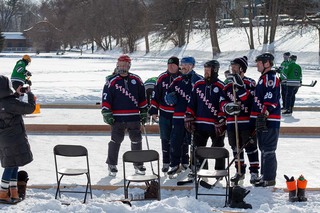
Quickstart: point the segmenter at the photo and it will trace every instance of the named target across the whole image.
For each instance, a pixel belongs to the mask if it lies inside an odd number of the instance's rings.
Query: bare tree
[[[19,0],[0,0],[0,28],[4,30],[5,31],[9,31],[10,25],[12,21],[12,18],[18,13],[20,8],[21,8],[21,5]]]
[[[212,50],[213,57],[214,57],[221,52],[219,45],[217,33],[216,19],[217,15],[217,11],[219,3],[219,1],[217,0],[208,0],[208,15],[210,34]]]

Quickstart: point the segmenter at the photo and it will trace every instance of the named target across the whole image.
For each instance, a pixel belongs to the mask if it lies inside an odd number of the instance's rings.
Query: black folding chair
[[[152,182],[152,181],[156,181],[156,196],[151,198],[138,198],[133,200],[149,200],[155,199],[159,200],[161,199],[160,190],[160,175],[159,156],[158,152],[154,150],[143,150],[135,151],[137,150],[133,151],[128,151],[123,154],[123,162],[124,184],[124,191],[125,199],[129,199],[128,198],[129,185],[133,182],[144,182],[148,188]],[[145,163],[150,161],[151,165],[152,174],[140,175],[127,175],[126,168],[129,164],[129,162],[131,167],[133,165],[130,163]],[[156,161],[157,165],[156,169],[156,173],[151,162]]]
[[[199,171],[195,170],[195,183],[196,199],[198,199],[198,195],[222,196],[225,196],[225,206],[227,206],[228,202],[230,183],[230,173],[229,166],[224,167],[227,169],[221,170],[215,170],[213,166],[210,166],[214,169],[210,169],[210,168],[209,164],[207,169],[200,168]],[[227,164],[228,165],[229,165],[229,154],[228,150],[222,147],[197,147],[195,151],[195,156],[196,162],[203,160],[215,160],[220,158],[224,158],[226,160]],[[218,180],[221,179],[225,179],[226,186],[225,193],[199,193],[199,186],[200,180],[203,178],[214,178]]]
[[[59,198],[61,198],[61,192],[70,193],[85,193],[84,202],[86,202],[87,194],[89,193],[92,200],[92,192],[91,185],[90,172],[89,167],[88,152],[86,148],[80,145],[56,145],[53,150],[54,154],[55,165],[56,173],[57,184],[57,188],[55,196],[56,200],[59,193]],[[80,175],[86,175],[87,180],[86,187],[86,191],[64,190],[60,190],[61,181],[64,176],[78,176]],[[73,165],[74,167],[69,166],[69,168],[61,166],[68,164],[67,160],[73,158],[77,157],[79,158],[77,160],[84,164]]]

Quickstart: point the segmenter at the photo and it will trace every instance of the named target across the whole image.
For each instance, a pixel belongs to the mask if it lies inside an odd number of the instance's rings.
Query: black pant
[[[210,136],[212,143],[211,147],[224,147],[224,140],[225,136],[224,135],[219,137],[216,136],[215,132],[210,132],[198,130],[196,131],[195,132],[193,138],[193,144],[194,148],[199,147],[205,147]],[[215,163],[215,169],[217,170],[221,170],[225,169],[225,159],[217,159]],[[200,162],[197,162],[197,167],[200,167],[202,164],[203,160],[200,160]],[[207,169],[208,168],[207,163],[206,163],[204,167],[204,169]],[[194,160],[193,160],[191,162],[193,166],[194,164]],[[193,152],[192,154],[192,159],[193,159]]]

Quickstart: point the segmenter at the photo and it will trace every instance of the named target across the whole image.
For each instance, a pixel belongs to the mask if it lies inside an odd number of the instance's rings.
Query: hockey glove
[[[227,77],[227,78],[229,82],[233,82],[234,84],[235,85],[239,87],[243,87],[244,86],[244,82],[242,80],[241,76],[238,74],[229,74]]]
[[[267,115],[262,113],[258,115],[256,121],[256,130],[259,131],[263,131],[263,132],[268,130],[267,125]]]
[[[25,82],[25,84],[29,84],[27,85],[32,86],[32,84],[31,80],[26,79]]]
[[[226,104],[224,108],[226,113],[229,115],[239,115],[241,110],[241,108],[239,104],[231,102],[231,103]]]
[[[146,125],[145,124],[147,121],[148,117],[147,108],[142,108],[144,109],[140,109],[140,121],[142,125]]]
[[[176,104],[177,102],[177,97],[175,92],[171,92],[171,93],[165,95],[165,99],[164,97],[166,103],[169,105],[171,105],[171,106]]]
[[[187,131],[191,133],[194,131],[195,131],[195,127],[194,122],[195,118],[190,114],[189,113],[185,115],[184,120],[184,124]]]
[[[113,116],[113,114],[111,110],[102,110],[102,114],[103,116],[104,122],[110,125],[113,125],[115,120]]]
[[[30,71],[26,70],[25,73],[26,78],[27,77],[31,77],[32,75]]]
[[[226,129],[226,124],[225,119],[220,119],[218,123],[215,123],[215,133],[217,137],[219,137],[225,135]]]

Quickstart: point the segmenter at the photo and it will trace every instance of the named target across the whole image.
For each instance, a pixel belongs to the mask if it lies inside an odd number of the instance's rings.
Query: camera
[[[26,93],[29,88],[29,85],[25,84],[25,86],[24,84],[22,88],[21,86],[20,92],[22,93]]]

